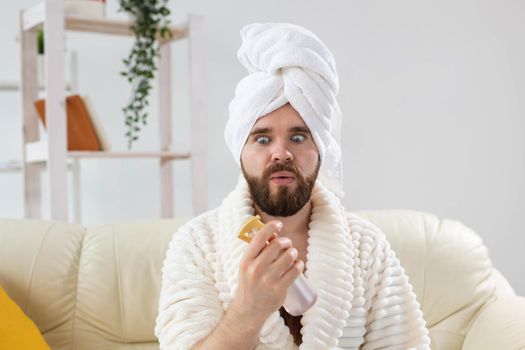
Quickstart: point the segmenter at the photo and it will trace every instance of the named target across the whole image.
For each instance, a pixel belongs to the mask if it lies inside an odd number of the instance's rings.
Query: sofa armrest
[[[480,311],[473,324],[466,336],[462,350],[470,350],[499,349],[504,350],[509,349],[520,349],[525,348],[525,298],[518,296],[506,296],[497,299]]]

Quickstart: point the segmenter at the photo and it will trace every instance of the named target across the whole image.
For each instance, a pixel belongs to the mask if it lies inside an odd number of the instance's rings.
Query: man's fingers
[[[278,259],[288,248],[292,247],[292,242],[289,238],[285,237],[279,237],[272,240],[268,246],[261,252],[257,258],[258,263],[264,266],[268,266]]]
[[[270,221],[261,228],[255,235],[250,243],[249,242],[248,248],[245,253],[245,259],[253,259],[259,255],[262,250],[266,247],[267,243],[277,237],[277,233],[281,230],[282,226],[282,222],[278,221]]]
[[[286,249],[272,264],[273,275],[278,279],[282,277],[282,275],[286,273],[294,263],[298,256],[298,252],[296,248],[290,246],[290,248]]]
[[[281,278],[281,280],[284,284],[288,286],[292,284],[295,280],[304,270],[304,263],[301,259],[297,259],[293,264],[288,270]]]

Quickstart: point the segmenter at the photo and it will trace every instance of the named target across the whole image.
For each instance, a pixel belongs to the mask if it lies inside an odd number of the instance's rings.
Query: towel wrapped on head
[[[224,134],[225,140],[237,163],[240,167],[240,156],[250,131],[257,120],[288,103],[298,112],[310,130],[320,153],[321,163],[319,178],[324,184],[340,197],[345,196],[342,187],[342,165],[340,141],[341,113],[336,99],[339,89],[339,81],[333,56],[320,39],[311,32],[301,26],[285,23],[255,23],[244,26],[241,30],[242,44],[237,54],[239,61],[250,73],[237,84],[234,97],[229,106],[229,117]]]

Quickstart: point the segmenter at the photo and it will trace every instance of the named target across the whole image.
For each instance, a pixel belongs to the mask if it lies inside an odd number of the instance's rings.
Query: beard
[[[320,157],[319,157],[316,169],[311,175],[305,176],[295,165],[287,163],[278,163],[271,166],[264,171],[261,177],[251,176],[247,174],[241,162],[241,168],[244,176],[248,184],[253,201],[260,209],[269,215],[276,217],[287,217],[296,214],[309,200],[319,172],[320,166]],[[285,185],[279,185],[277,193],[272,194],[270,188],[270,176],[274,173],[279,171],[287,171],[293,174],[296,182],[296,186],[295,190],[291,189]]]

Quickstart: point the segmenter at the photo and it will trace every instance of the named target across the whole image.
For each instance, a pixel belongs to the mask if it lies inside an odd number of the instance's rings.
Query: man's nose
[[[281,143],[277,143],[276,142],[275,147],[272,151],[272,161],[274,162],[283,161],[290,162],[294,159],[293,155],[289,149],[287,148],[285,144]]]

